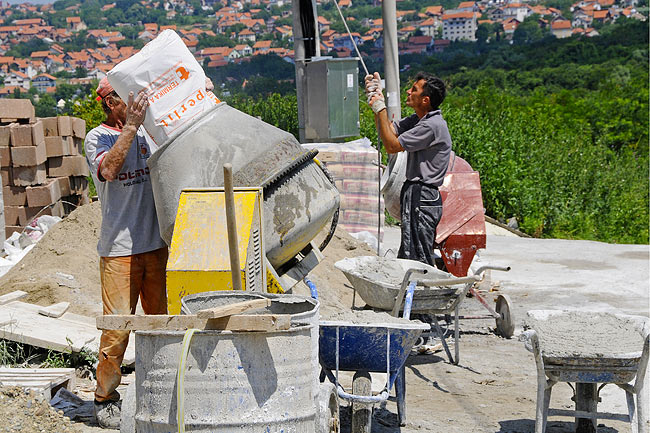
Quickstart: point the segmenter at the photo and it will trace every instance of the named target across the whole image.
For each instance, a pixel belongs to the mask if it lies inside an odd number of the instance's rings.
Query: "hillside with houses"
[[[290,63],[293,59],[291,4],[282,0],[219,1],[203,0],[172,0],[150,1],[120,0],[116,2],[60,0],[53,4],[35,5],[27,3],[12,5],[2,3],[0,7],[0,97],[24,97],[28,95],[37,100],[43,95],[49,95],[59,102],[59,110],[64,110],[66,102],[89,89],[92,82],[101,78],[115,65],[133,54],[165,29],[174,29],[207,70],[247,62],[256,56],[272,54]],[[502,40],[527,41],[532,33],[559,38],[597,36],[600,28],[620,19],[647,19],[636,0],[583,0],[557,8],[543,3],[510,3],[490,0],[481,2],[465,1],[447,8],[431,1],[399,1],[397,14],[400,54],[441,52],[457,41],[484,43]],[[376,60],[383,55],[383,47],[381,9],[377,0],[339,0],[340,5],[362,54]],[[321,54],[342,57],[353,55],[353,46],[339,19],[332,1],[318,1],[318,18]]]

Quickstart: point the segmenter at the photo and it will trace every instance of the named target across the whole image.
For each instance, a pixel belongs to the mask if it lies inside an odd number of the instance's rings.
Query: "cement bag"
[[[126,102],[130,91],[136,94],[141,91],[145,92],[150,102],[143,125],[158,147],[162,146],[180,133],[196,119],[213,108],[219,101],[212,92],[207,92],[205,88],[205,74],[201,67],[175,31],[167,29],[143,47],[141,51],[114,67],[107,75],[108,80],[120,97]]]

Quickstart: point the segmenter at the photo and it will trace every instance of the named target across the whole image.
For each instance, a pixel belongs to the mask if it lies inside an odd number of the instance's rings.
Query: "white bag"
[[[107,75],[108,80],[119,96],[126,102],[131,91],[136,95],[141,91],[145,91],[149,101],[149,105],[143,125],[158,147],[162,146],[183,131],[192,121],[213,108],[219,101],[213,93],[205,90],[205,74],[201,67],[176,32],[168,29],[159,34],[156,38],[147,44],[136,54],[115,66]]]

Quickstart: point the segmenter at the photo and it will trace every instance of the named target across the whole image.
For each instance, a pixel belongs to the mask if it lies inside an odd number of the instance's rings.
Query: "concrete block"
[[[76,156],[71,156],[55,157],[48,159],[48,170],[47,175],[50,177],[79,176],[89,176],[89,170],[85,157],[78,155]]]
[[[11,131],[10,130],[12,125],[8,125],[6,126],[0,126],[0,147],[8,147],[10,144],[11,135]]]
[[[19,119],[28,120],[29,122],[33,122],[35,118],[35,110],[30,100],[26,99],[2,99],[0,102],[0,119]]]
[[[43,123],[39,120],[33,124],[31,125],[32,131],[32,142],[35,146],[39,144],[44,143],[44,134]]]
[[[65,137],[57,136],[45,136],[46,153],[48,158],[59,156],[65,156],[70,154],[69,145],[69,138]]]
[[[83,155],[83,139],[75,137],[67,137],[69,148],[69,155]]]
[[[89,186],[89,182],[87,177],[81,176],[74,176],[70,178],[70,189],[72,194],[82,194],[83,192],[88,190]]]
[[[8,238],[15,232],[22,233],[23,229],[25,228],[17,225],[5,225],[5,237]]]
[[[23,206],[27,205],[27,200],[26,187],[4,186],[3,191],[4,204],[7,206]]]
[[[11,185],[13,185],[13,182],[12,167],[8,166],[4,167],[0,167],[0,176],[2,180],[2,185],[6,186]]]
[[[26,206],[5,206],[5,224],[12,226],[24,226],[27,218],[26,211],[25,212]]]
[[[58,129],[58,117],[48,117],[46,118],[40,118],[43,124],[44,132],[45,137],[59,136]]]
[[[11,148],[7,147],[0,147],[0,167],[10,167],[12,166],[11,155]]]
[[[32,138],[32,130],[31,125],[21,125],[15,124],[10,128],[11,142],[11,147],[31,146],[33,145]]]
[[[71,186],[70,177],[59,177],[57,178],[59,187],[61,197],[67,196],[71,194]]]
[[[86,124],[85,120],[80,118],[72,117],[71,120],[72,124],[73,136],[81,139],[84,139],[86,134]]]
[[[14,147],[10,148],[12,165],[15,167],[34,166],[44,163],[47,159],[47,154],[45,142],[43,141],[37,145],[31,146]]]
[[[30,207],[41,207],[52,204],[59,200],[61,197],[61,193],[58,178],[49,179],[42,185],[26,187],[27,205]]]
[[[18,186],[30,186],[44,183],[47,177],[47,173],[46,164],[43,163],[36,166],[26,167],[12,167],[11,174],[13,185]]]
[[[69,116],[60,116],[56,119],[58,119],[58,135],[63,136],[72,136],[73,134],[72,124],[71,119]]]

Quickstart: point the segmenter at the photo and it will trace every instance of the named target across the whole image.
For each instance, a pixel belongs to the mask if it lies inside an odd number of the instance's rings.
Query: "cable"
[[[341,18],[348,34],[357,54],[361,63],[366,74],[366,75],[370,75],[368,70],[362,57],[360,53],[356,43],[353,38],[350,31],[345,19],[339,6],[337,1],[335,0],[334,1],[334,2]]]

